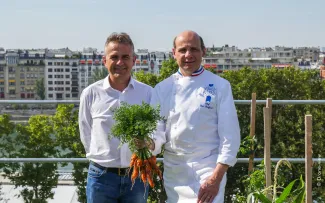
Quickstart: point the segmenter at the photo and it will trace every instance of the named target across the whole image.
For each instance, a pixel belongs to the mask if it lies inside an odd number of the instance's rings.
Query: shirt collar
[[[109,82],[109,76],[108,76],[106,77],[105,78],[103,84],[104,89],[112,88],[111,87],[111,86]],[[133,78],[131,76],[129,83],[127,87],[132,87],[134,90],[135,86],[135,82]]]
[[[200,68],[191,74],[192,77],[197,76],[198,76],[204,72],[204,69],[201,65]],[[178,74],[182,76],[183,76],[179,68],[178,70]]]

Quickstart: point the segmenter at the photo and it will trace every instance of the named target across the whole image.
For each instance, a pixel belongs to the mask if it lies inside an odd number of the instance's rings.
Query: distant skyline
[[[0,10],[1,27],[0,36],[0,46],[6,49],[19,48],[25,49],[38,48],[63,48],[68,47],[72,50],[80,51],[87,47],[92,47],[102,51],[107,36],[113,32],[127,32],[133,40],[136,49],[144,49],[166,51],[171,51],[173,38],[183,30],[193,30],[202,36],[207,47],[215,46],[220,47],[226,44],[243,49],[251,47],[269,47],[280,46],[299,47],[304,46],[325,47],[325,28],[323,20],[325,15],[324,11],[325,5],[325,0],[314,0],[310,1],[302,0],[274,0],[264,1],[252,0],[246,1],[234,0],[230,1],[212,0],[202,1],[186,0],[170,1],[126,0],[122,3],[118,1],[106,0],[58,0],[54,1],[34,0],[25,1],[13,0],[2,0]]]

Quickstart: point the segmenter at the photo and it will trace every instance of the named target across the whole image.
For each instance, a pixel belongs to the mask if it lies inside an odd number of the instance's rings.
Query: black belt
[[[124,176],[129,174],[130,170],[130,168],[111,168],[102,166],[92,161],[90,161],[90,165],[91,164],[102,170],[106,170],[104,171],[114,173],[120,176]]]

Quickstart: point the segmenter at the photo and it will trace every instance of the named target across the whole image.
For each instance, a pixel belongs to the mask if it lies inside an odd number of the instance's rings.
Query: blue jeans
[[[144,185],[142,181],[138,177],[135,181],[135,183],[132,188],[131,176],[125,175],[127,176],[120,176],[114,173],[108,172],[95,166],[90,163],[88,172],[86,192],[87,198],[87,203],[147,203],[148,191],[149,189],[148,184]]]

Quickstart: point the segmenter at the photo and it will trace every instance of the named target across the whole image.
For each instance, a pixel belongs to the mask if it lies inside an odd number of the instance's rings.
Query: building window
[[[20,85],[25,85],[25,82],[24,81],[20,81]]]
[[[9,94],[11,95],[15,95],[15,90],[9,90]]]
[[[69,85],[70,83],[70,81],[66,81],[66,85]]]
[[[48,62],[48,65],[51,66],[52,66],[52,62]]]
[[[78,97],[78,94],[74,93],[73,95],[72,93],[72,97]]]
[[[65,65],[68,66],[70,65],[69,62],[65,62]]]
[[[48,81],[48,84],[51,85],[53,84],[53,81]]]
[[[54,69],[50,68],[49,67],[48,72],[52,72],[53,70]]]
[[[21,98],[25,98],[25,93],[21,93]]]
[[[48,87],[48,91],[53,91],[53,87]]]
[[[66,87],[66,91],[70,91],[70,87]]]
[[[53,98],[53,94],[48,94],[49,99],[50,98]]]
[[[48,78],[52,78],[52,75],[48,75]]]
[[[66,94],[66,97],[69,98],[70,98],[70,94]]]
[[[9,82],[10,87],[11,86],[14,86],[15,84],[15,82]]]
[[[65,79],[66,78],[70,78],[70,75],[66,75]]]

